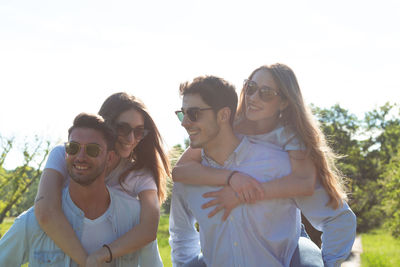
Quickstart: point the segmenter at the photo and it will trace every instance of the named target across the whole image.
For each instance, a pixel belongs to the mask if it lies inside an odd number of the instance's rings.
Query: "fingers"
[[[224,208],[221,206],[217,206],[215,209],[208,214],[208,218],[210,218],[214,216],[216,214]]]
[[[202,205],[201,208],[204,209],[214,206],[218,205],[219,204],[219,200],[218,199],[214,199]]]
[[[204,198],[208,198],[215,197],[213,198],[217,197],[220,190],[218,191],[213,191],[205,193],[202,195]]]
[[[224,212],[222,219],[222,221],[226,221],[226,220],[230,214],[232,209],[225,209]]]

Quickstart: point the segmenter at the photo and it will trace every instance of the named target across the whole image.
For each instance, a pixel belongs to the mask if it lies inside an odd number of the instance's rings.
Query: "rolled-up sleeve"
[[[334,209],[326,205],[329,201],[329,197],[325,190],[322,186],[318,186],[313,195],[308,197],[303,197],[295,198],[296,203],[304,215],[317,230],[322,231],[322,254],[325,266],[331,267],[340,265],[347,258],[351,251],[356,235],[356,216],[345,201],[343,201],[343,206],[336,209]]]
[[[171,248],[171,254],[172,262],[174,267],[179,267],[188,262],[193,258],[198,255],[201,251],[199,235],[195,227],[195,219],[191,212],[187,206],[182,193],[184,189],[182,184],[178,183],[175,183],[173,188],[171,202],[171,206],[169,226],[170,236],[169,241]]]
[[[20,266],[28,261],[29,253],[27,246],[26,236],[27,218],[27,213],[25,212],[16,219],[11,227],[0,240],[0,266]]]

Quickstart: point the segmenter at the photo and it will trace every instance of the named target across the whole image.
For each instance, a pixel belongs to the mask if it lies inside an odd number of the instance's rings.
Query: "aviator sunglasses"
[[[72,156],[77,154],[80,150],[82,146],[83,147],[86,154],[91,157],[94,158],[95,158],[101,153],[99,152],[103,149],[100,146],[100,145],[94,143],[83,145],[79,143],[72,141],[65,143],[65,150],[67,154]]]
[[[189,119],[191,122],[195,122],[197,121],[199,117],[199,114],[201,111],[210,110],[213,108],[204,108],[192,107],[187,109],[186,110],[186,111],[183,109],[176,111],[175,112],[175,113],[180,121],[182,122],[185,115],[187,115]]]
[[[245,94],[248,96],[254,95],[253,94],[258,91],[259,97],[262,101],[267,102],[273,99],[275,96],[280,95],[276,90],[267,86],[263,86],[259,87],[256,82],[246,79],[244,81]]]
[[[127,136],[131,134],[133,131],[135,139],[140,141],[141,140],[149,133],[149,130],[144,128],[141,126],[133,128],[127,123],[122,122],[116,124],[116,131],[119,136]]]

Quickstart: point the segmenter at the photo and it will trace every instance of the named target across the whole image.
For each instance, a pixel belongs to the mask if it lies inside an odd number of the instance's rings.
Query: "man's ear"
[[[222,108],[218,111],[217,117],[218,115],[218,120],[223,123],[230,123],[230,118],[231,112],[230,108],[226,107]]]

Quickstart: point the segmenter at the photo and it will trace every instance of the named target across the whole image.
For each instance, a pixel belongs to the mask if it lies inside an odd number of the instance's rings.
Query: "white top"
[[[110,213],[109,207],[106,212],[99,217],[92,220],[85,217],[83,221],[82,234],[81,240],[82,244],[86,251],[90,254],[96,251],[101,248],[102,244],[108,244],[117,239],[118,236],[112,231],[108,231],[113,228],[111,222],[106,219]]]
[[[113,188],[126,193],[133,197],[137,197],[140,192],[147,190],[157,190],[156,184],[152,175],[149,171],[145,170],[139,170],[131,171],[125,178],[123,182],[123,189],[119,182],[119,177],[126,169],[130,167],[132,163],[131,163],[126,159],[122,158],[120,162],[117,166],[106,178],[106,184]],[[68,184],[69,177],[66,164],[65,155],[65,147],[62,145],[58,145],[52,149],[47,160],[45,168],[53,169],[59,172],[65,179],[64,186]]]

